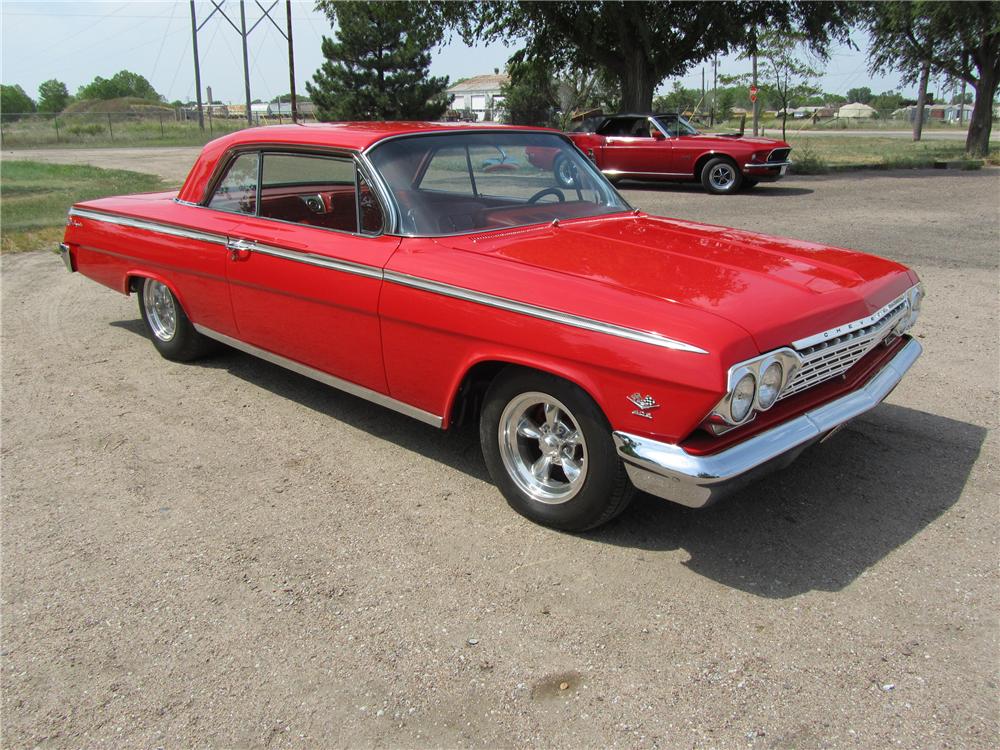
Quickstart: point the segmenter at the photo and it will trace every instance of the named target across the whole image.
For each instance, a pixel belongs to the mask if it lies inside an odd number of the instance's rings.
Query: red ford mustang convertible
[[[703,134],[683,118],[675,114],[616,114],[587,119],[569,136],[613,183],[623,179],[700,182],[710,194],[730,194],[763,181],[774,181],[784,176],[789,165],[790,146],[782,140],[721,134]],[[534,150],[528,153],[536,167],[552,169],[558,182],[565,186],[572,182],[571,162],[558,158],[559,152]]]
[[[91,200],[72,207],[61,252],[67,267],[125,294],[134,293],[154,346],[168,359],[189,360],[207,354],[221,342],[443,429],[464,418],[478,419],[485,463],[513,509],[542,524],[575,531],[600,525],[624,510],[636,488],[691,507],[702,507],[771,469],[785,465],[808,446],[884,399],[920,354],[920,345],[906,334],[916,319],[922,293],[915,273],[888,260],[845,250],[643,214],[627,205],[592,163],[563,135],[549,130],[423,123],[348,123],[244,130],[208,143],[180,191]],[[549,149],[571,165],[570,185],[531,163],[528,153]]]

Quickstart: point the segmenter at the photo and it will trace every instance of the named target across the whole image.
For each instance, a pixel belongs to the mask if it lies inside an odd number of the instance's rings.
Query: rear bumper
[[[624,461],[628,475],[637,489],[691,507],[704,507],[738,490],[770,472],[787,466],[807,447],[823,438],[850,420],[874,408],[886,398],[921,354],[923,348],[912,338],[883,368],[862,387],[718,453],[700,456],[688,454],[678,445],[659,442],[622,432],[614,432],[613,437],[619,454]]]
[[[60,243],[57,249],[53,251],[61,257],[65,266],[70,273],[76,271],[73,264],[73,261],[69,245],[65,243]]]

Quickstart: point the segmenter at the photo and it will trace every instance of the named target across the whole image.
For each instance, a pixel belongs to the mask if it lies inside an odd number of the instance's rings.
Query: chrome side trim
[[[787,464],[807,446],[848,421],[874,408],[886,398],[921,354],[922,346],[912,338],[867,384],[860,388],[718,453],[702,456],[688,454],[682,447],[618,431],[612,433],[618,453],[624,461],[631,480],[641,490],[690,507],[702,507],[738,489],[767,472]]]
[[[586,318],[505,298],[387,270],[383,273],[385,281],[412,288],[521,314],[574,327],[675,350],[701,354],[709,354],[704,349],[651,332],[638,330]]]
[[[792,161],[786,161],[782,162],[752,163],[746,163],[742,166],[746,169],[778,168],[792,165]]]
[[[628,171],[609,169],[600,171],[606,175],[616,176],[623,175],[642,175],[665,176],[676,176],[691,177],[693,173],[689,172],[675,173],[677,172],[648,172]]]
[[[794,341],[790,344],[796,349],[801,350],[822,342],[871,325],[877,322],[895,308],[906,301],[914,288],[919,285],[915,285],[905,292],[875,312],[863,318],[840,325],[826,331]]]
[[[707,350],[652,332],[639,330],[586,318],[456,286],[369,266],[250,241],[243,249],[262,254],[386,281],[413,288],[513,312],[574,327],[675,350],[707,355]],[[149,221],[81,209],[71,209],[70,214],[90,219],[228,246],[229,237]]]
[[[247,248],[252,252],[301,263],[377,279],[382,279],[383,274],[381,269],[377,267],[329,258],[318,254],[296,251],[251,241]]]
[[[193,326],[200,333],[234,348],[295,372],[337,389],[408,416],[435,427],[442,428],[443,418],[378,392],[336,377],[324,372],[281,356],[197,324]]]
[[[89,209],[71,208],[68,215],[139,229],[211,243],[225,245],[227,241],[227,236],[154,221],[95,211]]]

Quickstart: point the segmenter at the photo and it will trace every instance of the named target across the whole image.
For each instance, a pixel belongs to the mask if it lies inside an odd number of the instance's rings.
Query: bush
[[[829,165],[815,150],[810,144],[804,143],[801,147],[796,149],[792,169],[795,174],[826,174],[829,170]]]
[[[73,125],[67,128],[67,132],[71,134],[80,136],[87,135],[98,135],[106,131],[105,126],[98,124],[89,124],[87,125]]]

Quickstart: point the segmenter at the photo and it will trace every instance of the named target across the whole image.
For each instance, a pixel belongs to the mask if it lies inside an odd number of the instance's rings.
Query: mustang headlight
[[[739,381],[733,390],[730,402],[730,415],[733,422],[738,423],[743,422],[748,416],[753,406],[756,390],[756,380],[753,374],[748,372]]]
[[[764,370],[760,380],[757,398],[758,406],[763,410],[769,409],[774,404],[777,399],[782,387],[784,374],[784,369],[782,365],[779,361],[772,361]]]

